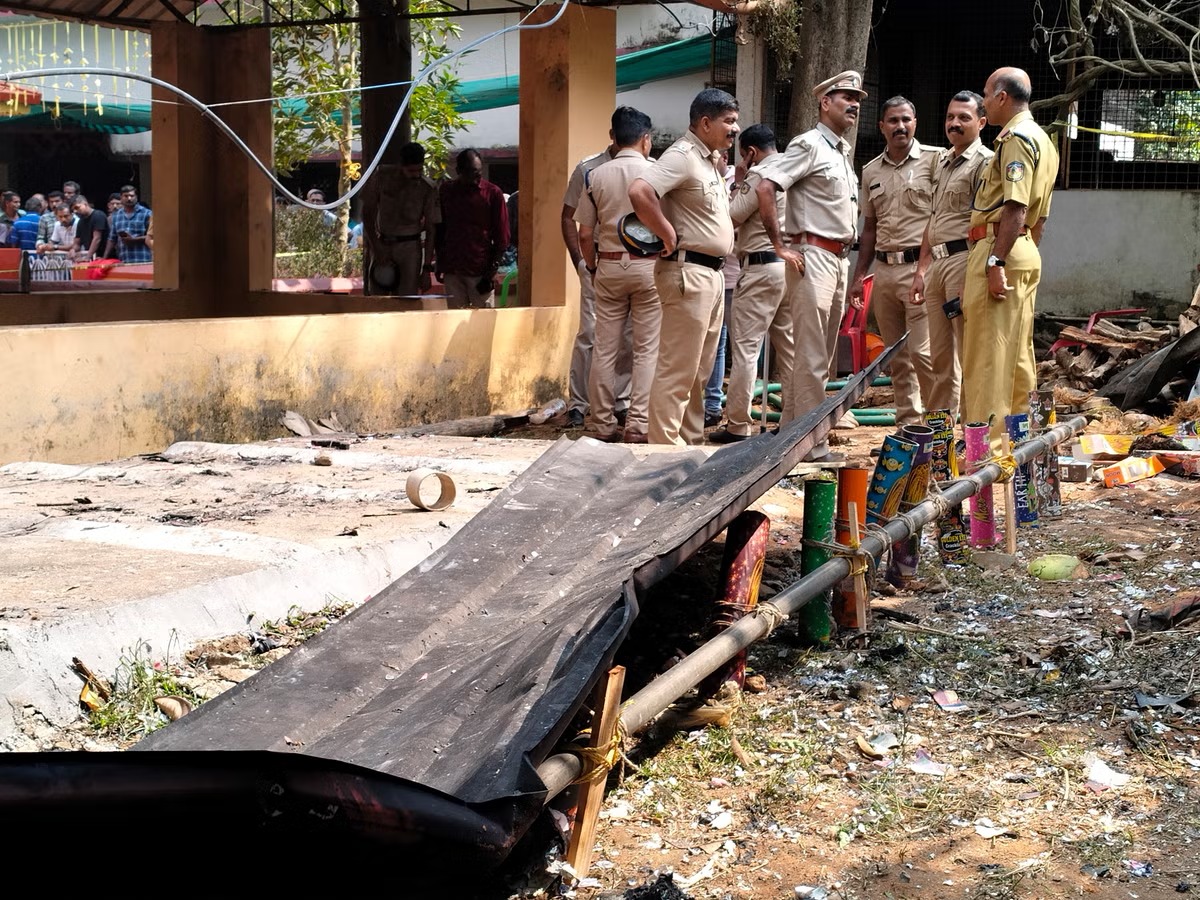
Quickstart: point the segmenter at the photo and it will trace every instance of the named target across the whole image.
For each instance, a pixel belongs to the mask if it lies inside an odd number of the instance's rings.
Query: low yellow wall
[[[346,427],[365,432],[520,408],[565,394],[571,347],[577,319],[574,308],[538,307],[523,309],[298,316],[0,328],[0,357],[5,427],[0,430],[0,462],[31,460],[77,463],[94,462],[158,450],[177,440],[245,441],[286,435],[277,419],[290,408],[314,419],[335,412]]]

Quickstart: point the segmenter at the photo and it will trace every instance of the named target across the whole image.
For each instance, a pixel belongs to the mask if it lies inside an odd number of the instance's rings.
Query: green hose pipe
[[[781,412],[769,411],[767,414],[767,422],[779,422],[781,418]],[[757,409],[751,409],[751,417],[757,420],[761,420],[762,416],[761,410]]]

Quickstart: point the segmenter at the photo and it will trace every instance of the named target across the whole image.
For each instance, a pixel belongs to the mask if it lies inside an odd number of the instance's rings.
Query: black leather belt
[[[943,259],[961,252],[966,252],[969,248],[969,242],[963,239],[945,242],[944,244],[933,245],[931,248],[931,254],[934,259]]]
[[[413,235],[381,235],[380,240],[385,243],[403,243],[417,241],[421,239],[421,234]]]
[[[750,265],[763,265],[780,262],[781,258],[773,251],[755,251],[747,254],[743,257],[741,263],[743,266]]]
[[[690,250],[678,250],[661,258],[670,261],[679,261],[701,265],[719,272],[725,266],[725,257],[714,256]]]
[[[893,251],[889,252],[879,251],[875,252],[875,257],[878,261],[892,265],[897,265],[914,263],[919,260],[920,252],[920,247],[911,247],[900,251]]]

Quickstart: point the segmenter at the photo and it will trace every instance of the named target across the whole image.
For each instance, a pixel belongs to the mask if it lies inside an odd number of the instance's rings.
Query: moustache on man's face
[[[964,132],[963,128],[956,126],[951,126],[947,128],[947,132],[950,133],[963,134]]]

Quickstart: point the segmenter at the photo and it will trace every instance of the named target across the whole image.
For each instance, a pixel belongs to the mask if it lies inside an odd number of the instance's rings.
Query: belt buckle
[[[893,265],[901,265],[904,261],[904,256],[903,251],[888,251],[886,254],[888,264]]]
[[[945,243],[931,246],[931,254],[934,259],[941,260],[949,257],[949,251]]]

